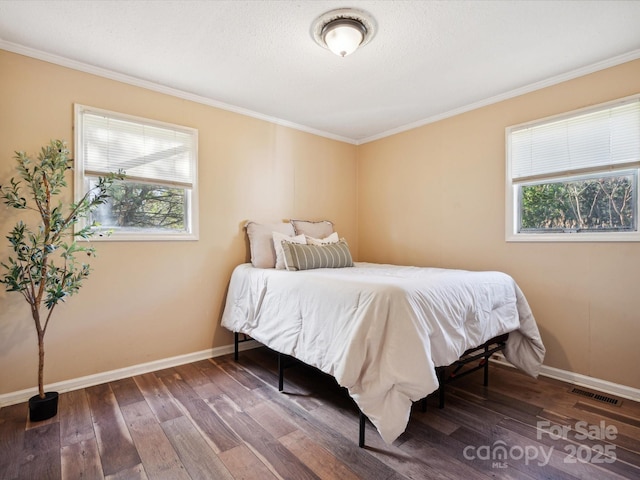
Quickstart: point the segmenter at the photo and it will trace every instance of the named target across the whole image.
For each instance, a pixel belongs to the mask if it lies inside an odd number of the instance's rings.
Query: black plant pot
[[[31,422],[42,421],[53,417],[57,414],[58,404],[58,392],[45,392],[45,397],[44,399],[37,395],[34,396],[29,399],[29,417]]]

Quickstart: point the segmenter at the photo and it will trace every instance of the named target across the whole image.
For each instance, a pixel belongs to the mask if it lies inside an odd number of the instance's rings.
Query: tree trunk
[[[38,332],[38,348],[39,352],[38,375],[38,382],[39,394],[40,398],[44,399],[45,397],[43,380],[44,376],[43,377],[44,369],[44,335],[42,332]]]

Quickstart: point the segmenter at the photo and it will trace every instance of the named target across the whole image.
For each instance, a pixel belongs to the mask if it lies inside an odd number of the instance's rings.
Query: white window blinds
[[[191,188],[195,181],[195,162],[197,147],[197,138],[196,131],[188,128],[156,123],[89,109],[81,109],[81,121],[84,168],[85,175],[102,175],[124,169],[128,180],[141,180],[166,185],[173,185]]]
[[[542,175],[583,172],[609,166],[619,166],[640,162],[640,99],[636,98],[623,104],[611,105],[560,119],[556,119],[521,127],[514,127],[509,137],[510,146],[512,179],[516,182]]]

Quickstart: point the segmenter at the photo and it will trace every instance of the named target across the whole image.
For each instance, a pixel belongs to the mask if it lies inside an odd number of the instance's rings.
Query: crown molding
[[[79,71],[164,94],[238,114],[318,136],[351,144],[357,144],[354,139],[349,138],[316,129],[233,105],[149,81],[67,58],[0,39],[0,49]]]
[[[477,109],[532,92],[609,68],[640,58],[640,48],[633,51],[614,57],[537,82],[476,102],[466,105],[408,124],[359,140],[356,144],[359,145],[367,143],[410,130],[432,123]]]
[[[322,137],[354,145],[362,145],[461,114],[506,100],[612,67],[640,58],[640,49],[635,50],[558,75],[497,95],[469,104],[361,139],[354,139],[319,130],[292,122],[212,99],[124,74],[10,42],[0,39],[0,49],[105,78],[183,99],[268,122],[274,124]]]

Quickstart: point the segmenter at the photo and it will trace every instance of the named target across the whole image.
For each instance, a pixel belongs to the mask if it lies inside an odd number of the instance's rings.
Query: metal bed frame
[[[489,360],[492,355],[505,349],[508,333],[491,339],[478,347],[472,348],[464,352],[460,359],[448,366],[435,368],[439,383],[438,394],[438,408],[444,408],[445,400],[445,386],[467,375],[482,369],[484,373],[483,385],[488,387],[489,377]],[[305,363],[291,356],[277,352],[278,358],[278,388],[280,392],[284,391],[284,370],[297,363]],[[234,332],[234,360],[239,362],[239,344],[247,341],[252,340],[248,335]],[[365,436],[366,416],[359,408],[359,439],[358,444],[361,448],[365,446]],[[420,400],[422,411],[426,411],[427,403],[427,397]],[[468,365],[477,361],[476,365],[472,366]],[[244,336],[240,340],[240,335]]]

